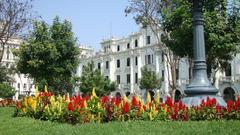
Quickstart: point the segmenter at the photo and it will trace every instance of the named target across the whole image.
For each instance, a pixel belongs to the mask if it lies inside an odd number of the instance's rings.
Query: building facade
[[[80,46],[82,53],[80,57],[80,62],[79,66],[77,70],[77,75],[81,77],[82,70],[85,65],[91,61],[95,64],[95,68],[100,69],[105,78],[115,81],[118,85],[118,87],[116,91],[111,94],[114,95],[129,95],[130,93],[134,94],[134,93],[142,95],[143,94],[139,87],[139,80],[141,77],[141,68],[146,65],[147,67],[156,72],[157,76],[162,79],[160,92],[164,95],[168,95],[170,90],[169,81],[171,81],[170,72],[169,72],[165,56],[163,55],[164,51],[164,48],[161,48],[161,43],[150,27],[146,27],[144,28],[140,28],[139,32],[131,34],[127,37],[118,39],[114,38],[107,39],[101,42],[101,51],[96,53],[95,53],[94,49],[88,47]],[[229,62],[229,68],[225,71],[218,71],[216,74],[215,85],[219,90],[219,95],[221,95],[226,99],[235,99],[240,93],[240,87],[239,83],[240,79],[240,55],[236,55],[233,61]],[[189,66],[187,58],[181,58],[178,66],[177,73],[177,82],[176,99],[183,95],[186,87],[189,83]],[[161,34],[159,31],[159,38]]]
[[[16,101],[19,97],[20,96],[30,95],[35,93],[34,82],[33,84],[33,79],[32,79],[26,75],[18,73],[13,73],[15,74],[11,75],[13,81],[10,83],[12,87],[16,90],[16,95],[15,93],[14,99],[16,99]],[[18,49],[22,40],[18,38],[13,38],[9,40],[5,46],[4,53],[1,49],[1,53],[3,53],[3,56],[1,64],[6,66],[7,68],[16,67],[16,62],[18,58],[19,57],[14,56],[12,52],[14,48],[15,49]]]
[[[123,95],[127,95],[130,93],[142,94],[139,85],[139,81],[141,77],[141,70],[143,66],[146,66],[153,71],[155,71],[160,80],[163,80],[161,90],[161,94],[167,94],[169,91],[169,82],[167,69],[166,63],[164,59],[163,50],[159,44],[161,44],[154,33],[149,27],[140,28],[139,32],[132,34],[125,38],[118,39],[114,38],[111,38],[107,40],[103,40],[101,43],[102,50],[96,54],[92,48],[80,47],[82,52],[80,60],[80,64],[77,71],[77,75],[81,76],[81,73],[84,66],[85,65],[90,62],[93,61],[95,65],[95,68],[100,69],[105,78],[115,81],[118,85],[118,90],[112,93],[114,95],[118,94]],[[184,80],[188,77],[188,73],[185,73],[186,70],[179,72],[179,79]],[[180,67],[185,70],[187,65],[183,62]]]

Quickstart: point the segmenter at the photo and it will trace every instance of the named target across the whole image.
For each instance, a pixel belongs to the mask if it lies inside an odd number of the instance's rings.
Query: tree
[[[16,92],[13,87],[12,88],[9,84],[5,83],[1,83],[3,84],[0,84],[0,97],[5,98],[12,98],[10,97],[14,96],[15,92]]]
[[[7,67],[3,66],[0,62],[0,83],[9,82],[12,80],[8,73],[8,71]]]
[[[2,61],[3,53],[5,49],[5,46],[10,39],[16,36],[18,36],[22,34],[22,30],[28,26],[29,26],[30,23],[32,19],[32,13],[31,8],[32,10],[32,3],[31,5],[32,0],[1,0],[0,3],[0,62]]]
[[[17,68],[21,73],[28,74],[33,77],[36,83],[45,82],[50,89],[52,86],[52,91],[61,93],[68,92],[72,92],[72,87],[71,82],[72,74],[76,69],[78,65],[78,57],[80,52],[76,44],[76,40],[73,35],[71,23],[67,21],[60,22],[59,18],[57,16],[53,22],[52,26],[48,26],[44,21],[40,22],[36,21],[34,24],[34,28],[26,42],[23,43],[18,50],[15,51],[15,54],[19,57],[19,61],[17,63]]]
[[[148,69],[147,66],[144,66],[141,70],[142,78],[140,80],[140,89],[147,89],[145,90],[150,91],[156,88],[158,88],[159,90],[160,86],[160,81],[161,83],[160,79],[157,78],[159,77],[157,77],[155,72]]]
[[[94,64],[92,61],[90,64],[89,62],[86,66],[85,65],[83,69],[82,76],[80,78],[80,91],[84,93],[85,94],[90,94],[90,93],[94,87],[95,88],[96,94],[100,96],[105,95],[107,95],[111,93],[109,92],[116,90],[116,83],[114,82],[112,82],[108,79],[104,78],[104,76],[102,75],[100,70],[94,69]]]
[[[168,62],[170,67],[171,75],[171,82],[170,86],[172,89],[172,97],[175,92],[174,92],[176,84],[176,74],[175,69],[178,63],[178,62],[174,60],[178,60],[178,57],[185,57],[189,58],[190,72],[191,73],[192,68],[192,64],[193,50],[192,45],[193,41],[192,26],[192,17],[191,13],[192,9],[192,4],[187,0],[130,0],[130,6],[126,8],[126,13],[130,13],[135,14],[135,20],[140,23],[146,25],[154,26],[163,31],[161,38],[161,40],[167,48],[171,50],[169,53],[171,55],[166,55],[166,59],[170,58]],[[224,0],[220,1],[214,0],[205,0],[203,5],[204,9],[205,29],[205,35],[207,58],[207,63],[212,65],[212,67],[216,69],[223,68],[227,61],[230,61],[237,52],[239,43],[239,9],[240,5],[235,1],[230,1]],[[191,77],[191,74],[188,76]]]

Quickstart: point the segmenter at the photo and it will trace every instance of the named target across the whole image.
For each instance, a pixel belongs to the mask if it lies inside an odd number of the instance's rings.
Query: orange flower
[[[17,101],[17,109],[21,109],[22,106],[21,101]]]

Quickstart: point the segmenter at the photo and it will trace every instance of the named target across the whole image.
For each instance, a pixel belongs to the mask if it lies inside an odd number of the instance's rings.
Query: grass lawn
[[[191,122],[160,122],[162,121],[154,122],[145,121],[133,122],[115,122],[103,124],[95,124],[95,123],[80,125],[74,125],[64,124],[53,122],[36,120],[31,118],[19,117],[11,117],[14,112],[14,108],[8,107],[0,107],[0,135],[50,135],[54,134],[59,135],[69,135],[71,134],[82,135],[92,134],[96,135],[101,134],[107,135],[106,134],[114,135],[112,134],[123,135],[129,134],[132,135],[136,134],[136,135],[159,134],[173,134],[177,135],[186,134],[193,134],[191,135],[199,134],[203,135],[212,134],[232,135],[236,134],[240,134],[240,121],[213,121]]]

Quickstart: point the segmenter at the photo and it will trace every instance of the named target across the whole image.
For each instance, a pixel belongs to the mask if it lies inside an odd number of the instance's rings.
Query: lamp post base
[[[186,95],[190,97],[198,95],[215,95],[219,92],[218,91],[215,87],[211,85],[199,86],[194,85],[190,85],[186,87],[188,88],[184,91]]]

